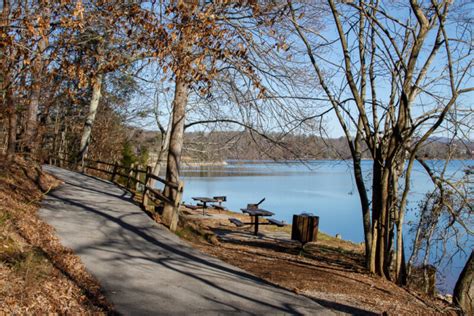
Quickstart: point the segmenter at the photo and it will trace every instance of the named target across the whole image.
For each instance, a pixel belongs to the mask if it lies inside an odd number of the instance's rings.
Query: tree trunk
[[[407,284],[407,276],[406,267],[405,254],[403,240],[403,235],[402,231],[403,225],[404,215],[400,214],[396,228],[397,229],[396,234],[397,243],[396,256],[395,262],[396,262],[395,270],[396,280],[397,284],[402,285],[402,286]]]
[[[33,81],[31,88],[30,102],[27,113],[25,131],[24,135],[20,138],[20,142],[24,148],[25,152],[30,154],[35,155],[36,150],[37,146],[36,145],[37,125],[37,121],[39,104],[41,85],[39,81],[38,75],[35,75]]]
[[[154,167],[153,165],[152,173],[158,177],[161,170],[161,163],[164,157],[166,152],[163,147],[163,144],[161,144],[160,149],[160,151],[157,158],[157,162],[156,160]],[[155,182],[156,181],[152,179],[151,183],[154,184]]]
[[[60,167],[64,167],[62,166],[65,165],[65,160],[69,160],[68,153],[67,135],[68,129],[68,125],[66,124],[65,123],[63,131],[61,131],[61,137],[59,145],[58,154],[59,159],[60,157]]]
[[[393,280],[392,276],[391,271],[391,266],[395,258],[396,258],[395,253],[394,244],[395,238],[395,224],[397,217],[397,212],[398,206],[397,202],[398,192],[398,173],[395,165],[391,164],[388,171],[389,175],[387,186],[386,221],[385,219],[386,234],[385,243],[384,266],[384,273],[387,278],[392,281],[398,279],[398,275],[396,272]]]
[[[10,73],[7,55],[10,54],[7,49],[7,46],[2,46],[0,52],[0,105],[2,109],[6,109],[6,113],[8,117],[8,122],[7,155],[8,161],[12,158],[15,152],[16,144],[16,124],[17,126],[16,110],[12,103],[10,83]],[[10,2],[9,0],[3,0],[3,4],[0,19],[0,26],[6,34],[9,30]]]
[[[380,149],[377,149],[376,157],[374,158],[373,167],[373,179],[372,202],[372,245],[369,266],[369,271],[385,278],[388,278],[387,271],[388,271],[387,266],[390,263],[386,260],[389,249],[387,241],[389,237],[389,228],[387,224],[389,213],[388,203],[390,187],[390,173],[388,168],[384,164],[383,158]]]
[[[185,117],[185,113],[188,97],[188,85],[182,77],[176,76],[175,91],[173,103],[172,120],[168,154],[166,179],[171,182],[178,184],[179,180],[180,161],[183,144]],[[175,231],[177,227],[179,217],[178,210],[179,206],[176,200],[178,191],[170,187],[165,188],[165,193],[170,200],[175,202],[173,205],[166,203],[163,211],[163,222],[171,231]]]
[[[387,205],[389,190],[389,171],[384,167],[380,184],[380,198],[381,200],[379,214],[378,237],[377,244],[377,248],[376,273],[384,278],[388,278],[386,271],[386,252],[390,250],[387,248],[388,229],[387,222],[388,224],[388,210]]]
[[[164,159],[169,147],[170,139],[172,124],[173,117],[170,117],[169,123],[167,128],[163,135],[162,136],[159,153],[155,165],[154,165],[152,173],[158,177],[161,170],[161,163]],[[153,187],[156,181],[156,180],[151,179],[150,184],[151,187]]]
[[[16,107],[13,103],[11,97],[11,90],[7,89],[5,98],[8,108],[8,119],[9,125],[8,134],[8,138],[7,157],[11,160],[14,156],[16,151],[17,137],[17,114]]]
[[[381,155],[380,150],[378,147],[373,163],[373,169],[372,192],[372,241],[369,264],[369,271],[372,273],[377,273],[376,268],[377,249],[378,249],[377,245],[379,238],[380,213],[381,209],[381,186],[382,172]]]
[[[372,242],[371,217],[370,219],[370,207],[365,186],[363,179],[361,164],[361,157],[360,153],[356,153],[353,157],[354,171],[354,175],[359,194],[359,197],[361,204],[364,231],[365,249],[365,253],[366,265],[368,269],[370,266],[370,258]]]
[[[92,96],[89,107],[89,110],[84,127],[83,133],[81,139],[80,147],[78,156],[81,163],[81,171],[89,147],[92,128],[96,115],[101,95],[101,90],[103,75],[100,73],[96,75],[93,81],[92,92]]]
[[[401,253],[400,259],[396,259],[401,261],[400,262],[399,266],[397,263],[397,269],[396,273],[398,277],[397,281],[399,285],[404,286],[408,285],[407,270],[407,266],[406,262],[404,245],[403,236],[404,235],[400,234],[401,244],[400,242],[401,249],[400,253]],[[398,252],[397,255],[398,257]]]
[[[32,69],[32,80],[30,101],[27,113],[25,131],[24,135],[22,139],[22,144],[26,153],[29,153],[35,157],[38,146],[37,142],[38,140],[38,116],[40,99],[41,95],[42,71],[43,67],[42,63],[43,61],[42,56],[43,52],[46,48],[46,41],[42,38],[39,43]]]
[[[37,159],[41,162],[46,161],[50,161],[52,164],[51,158],[54,154],[54,148],[52,143],[47,141],[49,137],[44,133],[50,126],[54,126],[53,130],[56,131],[56,124],[53,125],[53,119],[51,113],[51,108],[54,103],[54,96],[56,92],[56,89],[51,89],[47,96],[48,100],[44,105],[44,109],[41,114],[43,116],[39,120],[39,125],[37,134],[36,138],[39,145],[36,151],[36,155]],[[46,153],[41,149],[48,148]]]
[[[456,283],[453,295],[453,301],[462,311],[466,315],[474,315],[474,251],[471,251],[471,254],[465,265],[465,266],[458,279]]]

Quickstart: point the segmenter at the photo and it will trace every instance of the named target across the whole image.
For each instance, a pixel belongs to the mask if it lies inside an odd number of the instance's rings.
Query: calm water
[[[271,162],[253,162],[232,161],[226,166],[209,166],[183,169],[185,184],[184,201],[190,203],[193,196],[209,196],[226,195],[228,200],[225,205],[230,209],[237,211],[248,203],[255,203],[265,197],[262,207],[275,213],[275,218],[291,223],[292,215],[307,212],[320,216],[320,230],[333,235],[339,233],[345,239],[357,242],[363,241],[363,231],[359,200],[350,165],[346,162],[334,161],[311,161],[305,164],[294,162],[279,163]],[[417,203],[432,187],[431,181],[418,164],[414,169],[413,174],[412,187],[413,191],[410,195],[409,207],[415,207]],[[461,270],[466,258],[462,256],[457,256],[453,263],[445,268],[439,286],[444,291],[451,291],[455,281]],[[462,174],[467,165],[473,165],[474,161],[454,161],[449,165],[450,172]],[[363,161],[363,169],[370,170],[372,161]],[[413,220],[413,212],[408,212],[407,220]],[[431,165],[436,166],[437,162],[432,161]],[[471,238],[470,243],[472,249],[473,242]]]

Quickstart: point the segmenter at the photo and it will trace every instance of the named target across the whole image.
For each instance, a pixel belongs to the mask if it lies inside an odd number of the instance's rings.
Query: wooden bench
[[[238,227],[241,227],[245,225],[245,224],[238,219],[236,218],[229,218],[229,221],[234,224]]]
[[[267,218],[268,222],[273,225],[275,225],[279,227],[281,227],[285,226],[285,223],[283,221],[275,220],[277,219]]]
[[[227,197],[225,196],[214,196],[213,198],[216,202],[217,200],[217,204],[213,204],[212,206],[217,209],[220,210],[226,210],[226,209],[223,205],[222,207],[222,203],[227,201]]]
[[[227,208],[221,205],[217,204],[212,204],[211,206],[216,209],[221,210],[227,210]]]
[[[214,196],[213,199],[217,200],[219,203],[220,205],[222,202],[226,202],[227,201],[227,197],[225,196]]]

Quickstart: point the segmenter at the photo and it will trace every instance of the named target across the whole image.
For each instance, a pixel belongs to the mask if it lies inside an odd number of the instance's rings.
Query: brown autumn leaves
[[[38,1],[30,2],[4,0],[2,9],[0,27],[0,59],[2,115],[9,120],[9,154],[19,150],[38,154],[36,149],[41,141],[41,124],[37,119],[42,113],[46,118],[50,108],[58,97],[68,95],[72,104],[81,102],[97,75],[122,70],[136,68],[138,63],[157,62],[161,67],[163,80],[173,80],[177,77],[181,77],[203,95],[208,92],[213,78],[224,65],[237,69],[246,75],[256,88],[265,91],[247,57],[247,48],[253,41],[252,32],[242,27],[242,19],[254,26],[272,24],[282,11],[274,5],[262,6],[253,1],[239,3],[232,1],[221,1],[208,6],[195,1],[136,2],[124,1]],[[17,134],[29,135],[22,140],[17,138]],[[13,132],[20,129],[21,133]]]

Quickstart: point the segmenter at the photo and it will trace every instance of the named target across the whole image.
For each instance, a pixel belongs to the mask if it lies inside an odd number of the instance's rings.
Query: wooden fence
[[[81,167],[83,173],[88,173],[92,175],[107,179],[130,192],[135,198],[139,193],[141,196],[140,202],[146,210],[152,204],[155,208],[168,204],[178,208],[181,201],[184,186],[182,180],[177,183],[171,182],[153,174],[150,165],[145,168],[132,164],[130,167],[123,166],[117,163],[106,162],[98,160],[84,159],[84,163]],[[50,164],[57,165],[69,169],[78,170],[79,163],[59,158],[49,158]],[[159,182],[166,186],[168,190],[174,190],[174,199],[171,199],[159,189],[151,186],[155,182]],[[89,172],[91,170],[96,172]]]

